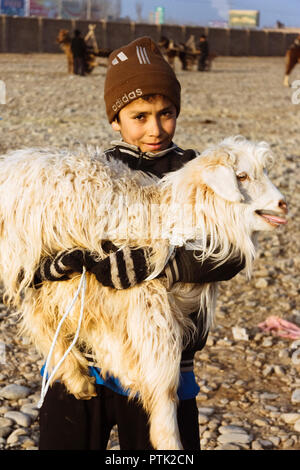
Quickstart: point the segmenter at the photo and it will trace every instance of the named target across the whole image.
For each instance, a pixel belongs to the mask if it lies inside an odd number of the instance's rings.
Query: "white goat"
[[[219,248],[216,262],[221,263],[231,255],[244,255],[248,274],[255,254],[254,238],[256,231],[269,230],[285,222],[287,207],[283,197],[267,178],[266,169],[271,160],[270,147],[265,143],[254,144],[240,137],[225,139],[221,144],[206,151],[179,170],[169,174],[159,181],[140,172],[131,171],[126,165],[116,161],[107,161],[103,154],[89,151],[73,154],[62,151],[34,150],[19,150],[0,157],[0,271],[3,279],[6,300],[21,310],[21,331],[27,335],[42,354],[47,357],[58,324],[72,300],[79,283],[79,275],[65,282],[45,282],[40,290],[30,288],[34,273],[42,257],[73,247],[82,247],[103,257],[101,242],[107,238],[118,246],[153,247],[151,262],[155,273],[163,268],[172,245],[188,244],[195,249],[203,249],[203,260]],[[126,290],[114,290],[99,284],[94,275],[86,274],[86,297],[81,328],[78,340],[52,379],[61,380],[70,392],[78,398],[88,398],[94,395],[93,379],[88,375],[87,361],[80,351],[79,346],[91,348],[103,372],[118,376],[124,388],[129,388],[131,397],[138,393],[141,401],[150,418],[150,439],[155,449],[181,449],[176,416],[176,407],[180,357],[185,338],[194,333],[188,314],[197,309],[201,312],[208,308],[207,326],[211,325],[216,294],[216,284],[197,285],[176,283],[169,290],[163,278],[148,280],[137,286]],[[60,361],[75,334],[81,307],[75,304],[74,312],[68,316],[61,328],[50,365],[52,367]]]

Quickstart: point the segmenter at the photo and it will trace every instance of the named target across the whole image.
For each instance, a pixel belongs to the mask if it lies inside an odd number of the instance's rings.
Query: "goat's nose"
[[[282,199],[281,199],[278,204],[279,208],[286,214],[288,213],[288,207],[286,202]]]

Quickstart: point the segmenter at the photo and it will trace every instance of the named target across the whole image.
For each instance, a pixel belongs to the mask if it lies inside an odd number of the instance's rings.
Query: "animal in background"
[[[85,60],[85,71],[88,75],[93,71],[95,67],[103,65],[103,63],[98,61],[97,57],[109,58],[108,57],[112,51],[108,49],[99,48],[96,40],[95,31],[94,25],[89,25],[89,32],[85,35],[85,40],[87,43],[87,50]],[[65,29],[61,29],[58,34],[56,41],[67,57],[68,74],[74,74],[74,61],[72,52],[71,48],[71,44],[72,38],[69,31]]]
[[[284,80],[283,82],[284,86],[290,86],[289,79],[289,77],[292,71],[298,62],[299,64],[300,62],[300,35],[299,35],[287,51],[285,57],[285,73]]]

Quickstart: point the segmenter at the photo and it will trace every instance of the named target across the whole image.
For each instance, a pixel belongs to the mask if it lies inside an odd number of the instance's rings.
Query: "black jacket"
[[[74,58],[84,58],[86,53],[86,44],[83,38],[81,37],[74,37],[71,42],[71,50]]]

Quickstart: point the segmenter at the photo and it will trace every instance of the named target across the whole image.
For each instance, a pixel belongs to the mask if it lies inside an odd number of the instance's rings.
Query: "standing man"
[[[71,42],[71,50],[73,55],[74,65],[74,74],[80,75],[83,76],[85,75],[85,65],[86,51],[87,49],[86,44],[84,40],[81,35],[80,31],[76,29],[74,32],[74,36]]]
[[[198,71],[204,71],[206,67],[209,54],[209,47],[207,39],[205,35],[204,34],[200,36],[200,41],[198,44],[198,48],[200,52],[200,55],[198,61]]]

